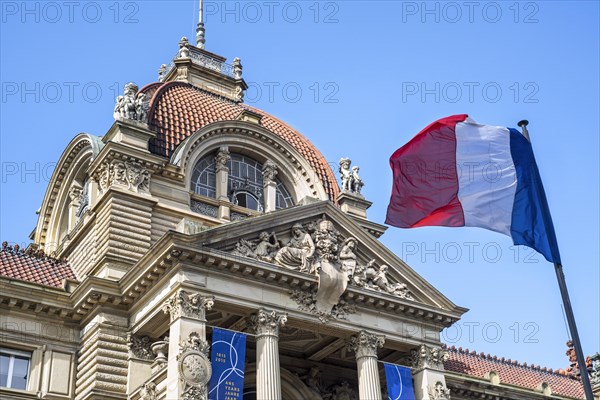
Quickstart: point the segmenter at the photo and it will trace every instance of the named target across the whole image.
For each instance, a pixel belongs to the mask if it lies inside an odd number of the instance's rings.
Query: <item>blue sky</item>
[[[413,2],[409,1],[265,2],[206,2],[207,49],[230,59],[240,56],[249,88],[246,102],[273,114],[304,133],[334,166],[341,157],[350,157],[361,169],[366,197],[374,203],[369,212],[370,219],[383,223],[391,188],[390,155],[430,122],[452,114],[467,113],[478,122],[515,127],[522,118],[530,120],[529,129],[554,220],[568,284],[585,354],[600,351],[599,198],[599,6],[597,2]],[[114,99],[131,80],[142,86],[156,80],[159,65],[170,62],[182,35],[193,38],[198,4],[191,1],[71,2],[2,2],[1,49],[1,148],[0,239],[26,244],[55,162],[68,142],[81,131],[103,136],[112,123]],[[424,228],[405,230],[392,227],[380,240],[455,303],[471,309],[456,326],[443,333],[447,343],[554,368],[567,368],[566,348],[567,332],[553,266],[527,248],[514,248],[509,237],[475,228]]]

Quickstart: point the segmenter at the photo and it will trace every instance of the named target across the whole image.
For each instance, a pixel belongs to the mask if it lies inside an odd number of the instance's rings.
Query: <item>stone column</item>
[[[219,149],[215,157],[216,187],[216,199],[226,204],[220,204],[219,208],[218,217],[222,219],[229,219],[229,208],[227,205],[230,200],[228,196],[228,178],[229,170],[227,164],[231,157],[227,146],[221,146]]]
[[[439,347],[430,347],[422,344],[419,348],[411,351],[411,361],[413,369],[415,400],[437,400],[450,399],[450,390],[447,389],[445,380],[443,362],[448,356],[446,350]]]
[[[277,185],[275,179],[278,172],[276,164],[269,160],[264,163],[262,171],[263,173],[263,187],[264,207],[264,211],[267,212],[276,211],[276,189]]]
[[[361,330],[358,335],[351,338],[348,348],[356,353],[357,368],[359,383],[359,399],[364,400],[382,400],[380,379],[379,375],[377,349],[382,347],[384,342],[384,337],[369,333],[368,331]]]
[[[287,313],[268,312],[261,308],[256,314],[252,316],[252,325],[256,332],[256,338],[257,376],[256,380],[257,390],[257,399],[266,400],[281,400],[281,385],[279,355],[278,350],[279,327],[284,325],[287,320]]]
[[[166,399],[177,399],[188,398],[186,392],[190,389],[181,373],[179,366],[180,361],[179,357],[182,352],[182,346],[189,342],[196,345],[197,349],[204,349],[206,336],[206,324],[205,313],[208,308],[209,311],[214,303],[214,296],[203,297],[198,293],[189,293],[183,290],[180,290],[163,304],[163,311],[170,315],[169,344],[166,386],[167,390],[166,395]]]

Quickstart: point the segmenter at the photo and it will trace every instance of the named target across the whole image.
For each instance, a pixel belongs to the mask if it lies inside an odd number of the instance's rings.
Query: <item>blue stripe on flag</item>
[[[509,128],[511,153],[516,170],[517,184],[512,214],[511,235],[515,245],[524,245],[532,248],[539,252],[550,262],[560,263],[560,256],[554,229],[543,186],[530,142],[516,129]]]
[[[414,394],[412,376],[410,368],[393,364],[384,363],[384,366],[387,384],[388,398],[387,400],[414,400]]]

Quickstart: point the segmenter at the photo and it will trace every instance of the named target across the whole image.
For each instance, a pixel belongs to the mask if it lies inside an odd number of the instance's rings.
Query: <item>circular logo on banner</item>
[[[195,351],[188,351],[181,355],[179,364],[180,374],[183,379],[187,384],[195,386],[202,386],[208,383],[212,374],[212,368],[209,359],[203,353]]]

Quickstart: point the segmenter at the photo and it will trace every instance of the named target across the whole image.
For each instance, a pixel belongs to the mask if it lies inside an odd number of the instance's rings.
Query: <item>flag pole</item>
[[[572,340],[576,354],[579,370],[585,394],[587,400],[594,400],[594,398],[589,376],[585,362],[585,359],[581,344],[567,287],[565,277],[561,263],[556,263],[555,261],[554,265],[559,287]],[[518,126],[522,128],[522,133],[525,138],[531,142],[527,126],[529,122],[526,120],[522,120],[518,122]],[[544,226],[549,226],[546,222]]]

